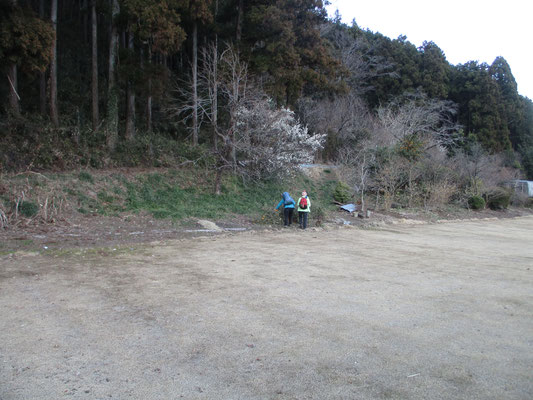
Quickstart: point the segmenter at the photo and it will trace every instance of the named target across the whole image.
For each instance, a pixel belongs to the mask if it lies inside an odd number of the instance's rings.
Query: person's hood
[[[290,201],[294,201],[291,197],[289,193],[287,192],[283,192],[282,196],[284,201],[287,203],[292,202]]]

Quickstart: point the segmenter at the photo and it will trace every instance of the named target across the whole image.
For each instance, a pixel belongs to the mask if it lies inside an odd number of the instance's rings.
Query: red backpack
[[[307,209],[308,205],[308,201],[306,197],[302,197],[300,200],[299,204],[299,208],[302,209]]]

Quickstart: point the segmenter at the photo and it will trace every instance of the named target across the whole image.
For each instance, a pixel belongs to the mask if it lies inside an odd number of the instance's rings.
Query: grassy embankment
[[[44,222],[49,222],[75,214],[110,216],[119,216],[125,213],[147,213],[156,218],[169,218],[180,222],[192,218],[199,218],[215,220],[230,219],[237,216],[244,217],[251,222],[269,224],[278,222],[278,216],[271,212],[279,200],[282,191],[289,191],[296,201],[301,190],[307,190],[313,202],[313,215],[315,219],[323,217],[328,211],[334,208],[331,204],[333,190],[337,182],[334,174],[327,170],[322,171],[317,179],[312,179],[301,173],[285,180],[244,184],[241,180],[228,176],[224,181],[222,194],[218,196],[213,195],[213,175],[203,170],[183,169],[153,169],[133,171],[119,170],[107,171],[89,170],[67,173],[30,173],[0,176],[0,210],[7,219],[3,224],[11,225],[30,220]]]

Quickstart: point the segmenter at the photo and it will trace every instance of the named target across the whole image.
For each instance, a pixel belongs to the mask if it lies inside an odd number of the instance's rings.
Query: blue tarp
[[[355,204],[351,203],[349,204],[348,204],[340,206],[340,208],[351,213],[355,212],[357,208],[357,206]]]

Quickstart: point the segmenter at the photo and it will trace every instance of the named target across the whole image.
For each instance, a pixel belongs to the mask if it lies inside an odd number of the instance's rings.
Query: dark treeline
[[[491,65],[474,61],[455,66],[448,63],[442,50],[434,42],[425,42],[419,49],[403,37],[392,40],[380,34],[340,23],[340,17],[328,21],[322,0],[0,0],[0,61],[3,74],[0,80],[1,116],[1,171],[34,168],[69,168],[75,166],[135,165],[135,158],[148,159],[158,143],[164,147],[173,142],[177,150],[192,156],[203,151],[217,154],[212,164],[219,170],[237,166],[239,112],[244,96],[249,100],[252,92],[265,94],[276,109],[292,109],[298,119],[309,126],[309,134],[328,134],[322,157],[334,161],[339,157],[339,151],[363,129],[356,127],[347,142],[340,133],[346,124],[337,129],[316,122],[318,113],[328,114],[330,120],[341,119],[348,111],[361,120],[363,115],[376,115],[385,104],[400,104],[416,95],[419,102],[440,101],[449,107],[449,116],[457,128],[451,133],[455,145],[467,149],[477,142],[489,153],[506,153],[525,175],[533,179],[533,102],[518,94],[516,82],[505,59],[499,56]],[[346,107],[330,107],[337,98],[346,99]]]

